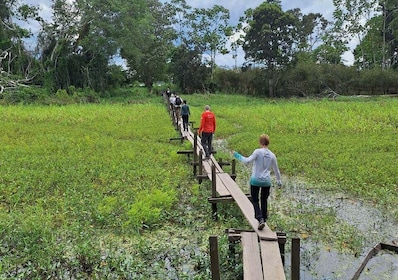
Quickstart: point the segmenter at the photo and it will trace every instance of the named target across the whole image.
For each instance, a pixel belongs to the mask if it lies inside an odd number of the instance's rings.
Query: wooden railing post
[[[197,164],[198,160],[197,145],[198,147],[197,142],[197,133],[195,130],[194,136],[194,140],[193,157],[193,172],[195,176],[197,173]]]
[[[285,251],[286,237],[286,233],[278,232],[277,235],[278,239],[278,243],[281,256],[283,267],[285,264]]]
[[[212,164],[212,170],[211,168],[212,174],[212,198],[215,198],[217,196],[216,181],[216,173],[215,166],[216,165]],[[212,203],[212,211],[213,219],[217,220],[218,219],[217,210],[217,203]]]
[[[211,236],[209,237],[210,249],[210,256],[211,270],[212,280],[220,280],[220,272],[219,263],[218,244],[218,240],[217,236]]]
[[[203,152],[201,151],[200,150],[199,155],[198,168],[198,172],[199,184],[203,183],[202,182],[203,168]]]
[[[237,179],[236,178],[236,160],[234,159],[232,159],[231,168],[231,175],[230,175],[233,180]]]
[[[294,280],[299,280],[300,278],[300,238],[295,237],[297,238],[292,238],[291,258],[291,279]]]

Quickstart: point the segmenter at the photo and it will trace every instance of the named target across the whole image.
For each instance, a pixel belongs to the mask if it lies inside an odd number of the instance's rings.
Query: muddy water
[[[361,254],[357,256],[350,254],[344,254],[333,248],[328,248],[317,242],[312,242],[310,237],[306,240],[301,240],[301,279],[307,280],[318,279],[328,280],[341,279],[351,279],[371,249],[380,242],[391,244],[397,243],[398,239],[398,223],[392,219],[389,215],[380,211],[370,204],[355,198],[350,197],[341,193],[337,193],[329,191],[323,191],[307,188],[305,184],[301,183],[287,183],[282,195],[278,199],[286,199],[302,205],[311,205],[312,209],[317,208],[325,209],[330,208],[331,212],[335,213],[338,222],[346,223],[355,228],[362,240]],[[381,280],[398,280],[398,254],[386,250],[382,250],[368,262],[359,279],[362,280],[374,279]],[[290,261],[289,254],[287,254],[286,263],[286,274],[289,275],[289,265]]]
[[[338,222],[346,223],[355,228],[361,239],[362,248],[359,248],[359,255],[341,253],[337,248],[331,248],[318,241],[314,242],[311,238],[301,240],[300,253],[300,280],[343,280],[352,278],[364,260],[370,250],[379,243],[398,244],[398,222],[386,213],[379,210],[375,206],[345,194],[309,188],[305,183],[284,178],[284,187],[276,200],[275,192],[271,192],[270,203],[283,203],[287,201],[296,205],[307,205],[309,209],[320,208],[323,212],[327,208],[335,215]],[[368,262],[358,280],[398,280],[398,253],[382,250]],[[237,182],[246,193],[248,189],[247,181],[250,175],[250,166],[245,166],[238,163],[237,168],[238,175]],[[286,277],[290,280],[290,254],[288,241],[286,248],[285,265]],[[221,150],[228,153],[226,140],[216,140],[214,144],[216,150]]]

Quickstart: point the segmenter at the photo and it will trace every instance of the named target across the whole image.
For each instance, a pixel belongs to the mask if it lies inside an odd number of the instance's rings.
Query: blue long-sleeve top
[[[238,160],[246,164],[253,162],[252,170],[252,174],[250,180],[250,184],[255,186],[264,187],[271,187],[271,178],[270,176],[271,172],[271,168],[274,171],[278,185],[282,184],[280,171],[279,170],[277,160],[275,155],[267,148],[260,148],[255,150],[249,157],[245,157],[238,153],[239,152],[234,152],[234,157]]]

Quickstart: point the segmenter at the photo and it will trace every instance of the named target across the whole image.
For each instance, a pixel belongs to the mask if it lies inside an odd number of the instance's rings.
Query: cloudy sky
[[[186,0],[186,3],[192,7],[199,8],[210,8],[215,5],[219,5],[223,6],[230,11],[231,20],[230,24],[234,25],[238,23],[239,17],[244,16],[244,11],[250,8],[255,8],[265,1],[261,0],[250,0],[246,1],[238,0]],[[283,11],[296,8],[300,8],[303,14],[307,14],[311,12],[316,13],[320,13],[329,20],[333,20],[332,15],[334,8],[332,0],[281,0]],[[236,61],[232,58],[232,54],[224,55],[219,55],[216,59],[216,64],[224,66],[233,67],[236,63],[238,67],[241,66],[244,60],[244,56],[243,52],[239,52],[238,57]],[[21,1],[40,6],[43,19],[49,19],[51,16],[50,0],[23,0]],[[351,52],[347,52],[343,57],[347,65],[352,64],[353,57]],[[32,24],[29,26],[33,33],[39,29],[38,25]],[[351,47],[355,47],[355,42],[352,42]],[[164,0],[161,2],[165,2],[168,0]]]

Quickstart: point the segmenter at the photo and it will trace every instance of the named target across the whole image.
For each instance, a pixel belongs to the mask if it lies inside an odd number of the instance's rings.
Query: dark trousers
[[[268,216],[267,205],[267,200],[269,196],[270,192],[270,187],[260,187],[251,185],[250,187],[251,193],[251,199],[254,209],[255,218],[259,221],[263,218],[265,220],[267,220]],[[259,201],[259,194],[260,196],[260,204]]]
[[[206,132],[202,132],[201,141],[201,143],[205,152],[205,156],[208,157],[210,157],[212,150],[212,141],[213,133]]]
[[[182,115],[183,124],[184,132],[185,130],[188,131],[188,123],[189,115]]]

